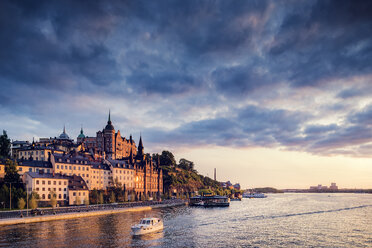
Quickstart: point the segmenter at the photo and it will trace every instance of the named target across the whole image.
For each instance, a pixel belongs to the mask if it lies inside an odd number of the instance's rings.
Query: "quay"
[[[108,209],[93,210],[82,212],[78,212],[60,213],[53,215],[48,215],[17,218],[10,218],[0,219],[0,226],[20,224],[49,221],[69,219],[88,217],[94,216],[114,214],[118,213],[131,212],[148,211],[153,209],[171,207],[186,205],[189,204],[185,201],[169,201],[161,204],[157,204],[144,206],[126,207],[120,208],[121,207]]]

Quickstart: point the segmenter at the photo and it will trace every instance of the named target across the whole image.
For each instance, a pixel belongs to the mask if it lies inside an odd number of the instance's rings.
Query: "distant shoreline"
[[[187,205],[187,202],[179,202],[175,203],[161,204],[147,206],[131,207],[115,209],[105,210],[101,210],[85,212],[78,212],[59,214],[55,215],[37,216],[32,217],[14,218],[0,219],[0,226],[6,226],[8,225],[23,224],[50,221],[58,220],[71,219],[88,217],[95,216],[113,214],[128,212],[148,211],[153,209],[171,207],[178,206]]]

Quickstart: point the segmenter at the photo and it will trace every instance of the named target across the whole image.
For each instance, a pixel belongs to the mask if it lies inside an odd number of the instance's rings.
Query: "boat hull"
[[[144,235],[150,233],[158,232],[159,231],[163,230],[163,223],[159,223],[159,224],[151,226],[141,226],[137,225],[132,227],[131,230],[132,230],[132,234],[133,236]]]

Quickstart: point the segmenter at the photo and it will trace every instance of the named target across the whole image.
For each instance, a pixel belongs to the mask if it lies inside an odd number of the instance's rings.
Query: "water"
[[[372,195],[366,194],[276,194],[264,199],[244,199],[240,202],[231,202],[230,208],[217,208],[211,209],[184,207],[186,206],[133,213],[126,213],[67,220],[17,225],[0,227],[0,247],[148,247],[313,247],[372,247]],[[130,235],[130,226],[137,223],[144,215],[164,218],[164,232],[144,236],[136,239]]]

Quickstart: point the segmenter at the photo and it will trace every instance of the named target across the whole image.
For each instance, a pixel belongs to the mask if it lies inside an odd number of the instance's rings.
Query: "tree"
[[[126,190],[124,193],[124,202],[127,202],[128,200],[128,193]]]
[[[176,165],[176,161],[173,154],[171,152],[167,151],[163,151],[161,155],[160,156],[160,164],[166,166],[170,166],[174,167]]]
[[[54,191],[50,191],[51,198],[50,201],[50,205],[53,207],[51,208],[55,208],[57,204],[56,193]]]
[[[8,183],[19,183],[20,181],[20,176],[18,173],[17,167],[17,163],[15,161],[8,159],[7,158],[5,165],[5,172],[4,181]]]
[[[131,192],[131,197],[130,201],[132,202],[135,201],[135,193],[133,189]]]
[[[88,197],[84,199],[84,203],[87,207],[89,205],[89,201]]]
[[[33,194],[31,197],[31,199],[29,203],[30,208],[32,209],[36,209],[38,207],[38,203],[37,200]]]
[[[103,194],[104,193],[100,192],[99,197],[99,201],[98,202],[99,204],[103,204],[104,202]]]
[[[5,130],[3,130],[3,134],[0,137],[0,158],[9,158],[10,152],[11,143],[9,138],[8,138],[7,134]]]
[[[81,200],[79,196],[76,196],[75,204],[77,205],[81,205]]]
[[[116,201],[114,192],[112,190],[110,197],[110,203],[114,203]]]
[[[21,210],[23,210],[26,204],[25,200],[22,198],[21,197],[18,201],[18,208]]]

